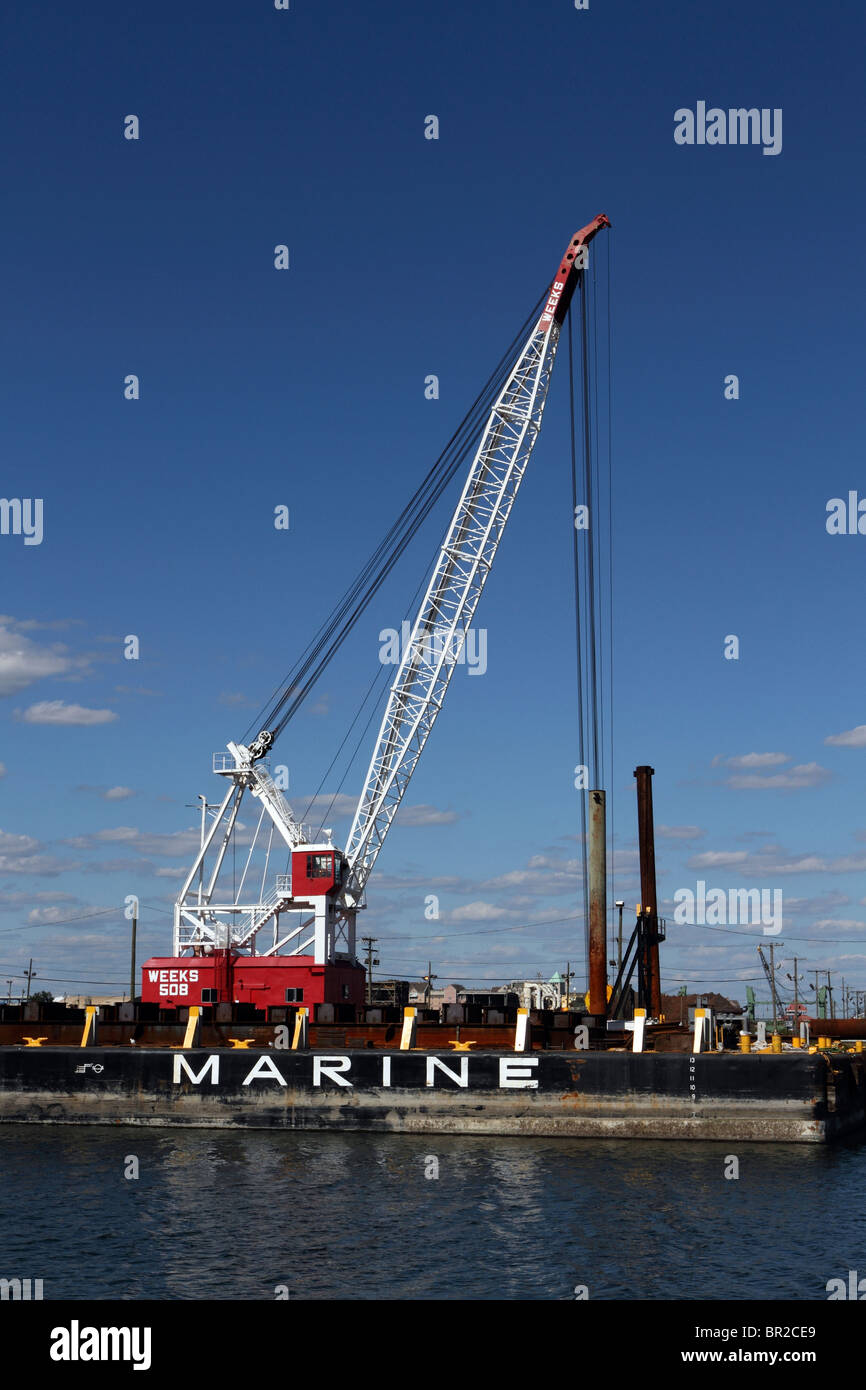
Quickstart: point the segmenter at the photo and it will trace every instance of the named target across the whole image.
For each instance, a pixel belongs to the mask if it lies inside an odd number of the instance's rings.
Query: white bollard
[[[525,1008],[518,1008],[515,1035],[514,1052],[525,1052],[531,1050],[531,1033],[529,1017],[529,1010]]]
[[[706,1028],[706,1010],[696,1008],[694,1014],[694,1031],[693,1051],[696,1055],[701,1052]]]
[[[643,1051],[645,1029],[647,1013],[646,1009],[635,1009],[634,1019],[632,1023],[625,1024],[627,1030],[633,1033],[632,1051],[636,1053],[642,1053]]]
[[[400,1050],[409,1050],[415,1046],[417,1031],[417,1011],[415,1007],[404,1007],[403,1026],[400,1045]]]

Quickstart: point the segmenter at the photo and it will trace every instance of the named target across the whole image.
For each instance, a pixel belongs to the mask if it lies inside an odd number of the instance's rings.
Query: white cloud
[[[72,894],[58,890],[46,891],[29,891],[8,891],[0,893],[0,904],[7,905],[29,904],[34,901],[49,902],[66,902],[71,903],[79,901]]]
[[[63,906],[50,906],[35,908],[30,911],[27,916],[27,922],[32,925],[47,924],[58,922],[65,922],[69,919],[71,910],[69,905]]]
[[[0,618],[0,695],[15,694],[34,682],[49,676],[58,676],[71,670],[76,663],[68,655],[65,647],[59,644],[48,647],[39,646],[19,630],[22,625],[9,618]]]
[[[748,851],[717,852],[708,851],[692,857],[688,862],[688,867],[695,869],[734,867],[746,863],[753,858]]]
[[[17,835],[0,830],[0,852],[4,853],[23,854],[30,853],[39,847],[39,841],[27,835]]]
[[[7,776],[7,771],[6,767],[4,763],[0,762],[0,778]]]
[[[30,706],[21,713],[16,710],[16,716],[26,722],[33,724],[64,726],[92,726],[112,722],[118,718],[116,713],[107,709],[94,709],[75,704],[67,704],[61,700],[39,702]]]
[[[303,816],[305,821],[316,827],[323,818],[328,825],[333,820],[354,815],[357,805],[357,797],[342,793],[332,796],[326,793],[314,797],[311,803],[304,797],[293,797],[289,792],[289,800],[296,817]]]
[[[832,779],[833,773],[814,762],[795,766],[782,772],[764,775],[759,773],[730,776],[725,782],[730,788],[739,790],[758,789],[797,790],[821,785]]]
[[[694,826],[674,826],[660,825],[656,827],[656,833],[663,838],[690,840],[700,838],[706,833],[700,827]]]
[[[781,753],[757,753],[753,752],[745,755],[730,756],[721,760],[727,766],[737,769],[760,768],[765,767],[778,766],[791,760],[789,755]]]
[[[420,827],[453,823],[459,819],[457,812],[441,810],[431,805],[420,804],[412,806],[401,806],[394,821],[402,827]]]
[[[853,919],[842,919],[823,918],[813,921],[811,925],[818,929],[827,928],[836,928],[844,930],[856,930],[862,932],[866,931],[866,923]]]
[[[103,785],[80,784],[74,789],[78,792],[90,793],[109,801],[115,801],[127,799],[136,795],[134,790],[123,786],[107,787]]]
[[[485,901],[480,900],[465,905],[454,910],[449,916],[449,921],[495,921],[507,918],[511,915],[508,910]]]
[[[0,853],[0,874],[33,874],[47,876],[55,876],[61,873],[68,872],[78,868],[78,864],[60,860],[54,856],[37,854],[19,856],[9,855]]]
[[[825,745],[848,747],[866,747],[866,723],[839,734],[826,737],[824,741]]]
[[[119,826],[69,838],[61,842],[78,850],[96,849],[108,844],[124,844],[140,853],[174,856],[190,856],[198,850],[200,843],[200,829],[189,829],[164,833],[142,831],[135,827]],[[242,834],[237,837],[240,844],[249,838]]]
[[[733,868],[762,877],[766,881],[767,877],[803,873],[827,873],[860,872],[866,870],[866,853],[845,855],[829,859],[815,853],[788,854],[778,846],[763,846],[759,852],[751,853],[746,851],[726,852],[708,852],[693,856],[686,865],[694,870]]]

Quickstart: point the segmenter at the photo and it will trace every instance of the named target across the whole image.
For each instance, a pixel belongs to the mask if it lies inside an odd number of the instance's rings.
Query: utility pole
[[[367,948],[367,974],[366,1001],[369,1006],[372,1002],[372,972],[373,966],[379,964],[379,959],[373,957],[373,950],[378,938],[374,938],[370,936],[365,936],[360,938]]]
[[[822,1006],[820,1002],[818,985],[817,981],[820,971],[814,969],[806,972],[808,973],[812,973],[815,978],[815,982],[813,988],[816,1000],[816,1007],[819,1017],[823,1017],[823,1013],[821,1012]]]
[[[778,1015],[778,1004],[775,983],[775,968],[774,955],[775,943],[769,943],[770,959],[770,983],[772,999],[773,1017],[773,1022],[774,1028],[777,1021]]]
[[[136,944],[137,922],[137,915],[133,915],[132,919],[131,938],[131,956],[130,979],[130,1003],[133,1004],[135,999],[136,973]]]
[[[794,989],[794,1014],[792,1022],[792,1036],[796,1037],[799,1036],[799,1024],[800,1018],[799,1011],[798,990],[797,957],[794,955],[794,975],[793,979]]]
[[[623,900],[616,900],[615,905],[618,910],[619,921],[618,922],[618,943],[617,964],[618,970],[621,970],[622,964],[622,944],[623,922],[623,911],[625,904]]]
[[[834,991],[831,982],[831,973],[828,969],[825,973],[827,974],[828,985],[827,986],[830,1003],[830,1018],[834,1020],[836,1016],[835,1011]]]
[[[7,979],[8,991],[8,1001],[11,1005],[12,1001],[12,991],[13,979]]]
[[[430,996],[432,988],[432,981],[439,976],[432,974],[432,963],[428,960],[428,972],[424,979],[426,983],[425,994],[425,1007],[429,1007],[430,1003]]]
[[[33,969],[33,960],[30,958],[27,976],[27,988],[26,999],[29,1001],[31,989],[31,981],[33,976],[37,973]]]
[[[566,970],[564,978],[565,984],[565,1000],[564,1007],[567,1011],[570,1006],[570,982],[575,972],[571,972],[570,967],[570,960],[566,966]]]

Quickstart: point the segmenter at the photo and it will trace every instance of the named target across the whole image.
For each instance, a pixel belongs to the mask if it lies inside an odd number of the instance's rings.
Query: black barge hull
[[[140,1048],[0,1047],[0,1123],[219,1127],[600,1138],[733,1140],[820,1143],[862,1130],[866,1116],[866,1058],[843,1054],[703,1054],[603,1052],[544,1052],[308,1051]]]

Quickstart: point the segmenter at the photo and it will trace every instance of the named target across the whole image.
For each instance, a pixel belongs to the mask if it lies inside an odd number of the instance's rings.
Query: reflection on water
[[[5,1127],[0,1132],[0,1277],[43,1278],[46,1299],[272,1299],[277,1285],[288,1285],[291,1299],[571,1299],[576,1285],[587,1284],[591,1299],[826,1299],[826,1280],[866,1268],[866,1218],[860,1198],[866,1169],[864,1146],[729,1145],[351,1134],[274,1134],[251,1131]],[[725,1180],[726,1155],[738,1155],[740,1178]],[[139,1180],[123,1177],[130,1154],[139,1159]],[[438,1158],[439,1179],[424,1177],[430,1155]]]

